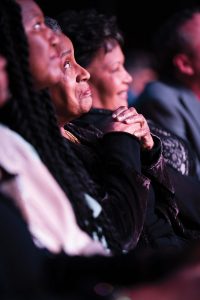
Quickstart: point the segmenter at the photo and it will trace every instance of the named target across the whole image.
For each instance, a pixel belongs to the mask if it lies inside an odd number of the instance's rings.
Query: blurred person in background
[[[158,63],[158,72],[159,80],[151,83],[147,85],[144,91],[137,100],[135,106],[140,113],[144,114],[144,116],[154,121],[161,126],[186,141],[192,150],[195,161],[196,175],[200,178],[200,88],[200,7],[193,7],[193,8],[181,10],[171,17],[159,30],[154,39],[154,50]]]
[[[149,51],[141,50],[129,49],[125,54],[126,59],[125,62],[125,66],[127,70],[132,77],[134,79],[130,82],[129,86],[128,95],[128,106],[134,106],[134,104],[137,98],[143,91],[147,83],[148,83],[157,79],[156,60],[152,53],[148,52]]]

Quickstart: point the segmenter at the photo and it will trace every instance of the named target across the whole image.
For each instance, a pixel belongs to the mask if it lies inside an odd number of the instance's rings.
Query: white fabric
[[[92,211],[94,219],[95,218],[97,218],[100,214],[102,210],[102,208],[98,202],[93,198],[90,195],[86,194],[85,195],[85,200],[87,204]]]
[[[100,243],[92,240],[89,236],[78,227],[72,207],[68,199],[46,167],[41,161],[32,146],[16,133],[3,125],[0,125],[0,165],[8,172],[17,176],[0,185],[0,189],[11,196],[16,202],[23,214],[29,226],[30,231],[36,244],[41,247],[45,247],[52,252],[58,252],[62,249],[67,253],[72,255],[80,254],[85,255],[89,255],[97,253],[105,254],[105,251]]]

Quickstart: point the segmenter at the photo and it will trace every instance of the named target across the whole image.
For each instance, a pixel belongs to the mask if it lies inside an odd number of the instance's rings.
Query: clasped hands
[[[150,132],[150,130],[146,120],[143,115],[139,114],[138,113],[135,108],[131,107],[132,108],[128,108],[124,106],[121,106],[113,112],[112,117],[107,124],[104,131],[105,133],[108,132],[117,131],[126,132],[133,135],[139,139],[143,150],[150,150],[153,148],[154,142]]]

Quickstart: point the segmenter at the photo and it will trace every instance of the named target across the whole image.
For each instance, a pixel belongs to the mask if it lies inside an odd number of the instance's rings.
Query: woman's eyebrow
[[[61,58],[71,53],[71,49],[67,50],[61,53]]]

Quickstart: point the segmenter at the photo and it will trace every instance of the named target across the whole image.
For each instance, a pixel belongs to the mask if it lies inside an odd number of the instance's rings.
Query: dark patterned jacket
[[[162,237],[166,224],[165,219],[172,229],[168,236],[173,236],[173,230],[179,236],[185,240],[195,239],[199,239],[200,225],[200,212],[198,203],[199,199],[200,187],[198,179],[195,176],[194,160],[189,147],[180,139],[169,132],[164,132],[161,128],[156,126],[153,122],[149,122],[152,132],[158,135],[162,142],[162,146],[158,146],[159,142],[157,144],[157,151],[154,152],[151,159],[149,154],[145,156],[143,152],[141,163],[141,174],[151,181],[149,190],[147,203],[152,209],[147,208],[145,215],[142,220],[151,220],[146,227],[145,221],[143,227],[143,236],[148,236],[146,244],[150,244],[154,247],[158,247],[163,246]],[[81,143],[85,144],[89,149],[102,134],[101,130],[97,130],[96,125],[101,129],[104,125],[106,119],[110,116],[111,112],[103,109],[93,109],[92,111],[74,122],[76,124],[67,124],[69,130],[70,130],[81,139]],[[178,158],[176,163],[173,150],[169,156],[168,146],[173,145],[172,149],[176,152]],[[95,174],[93,162],[91,165],[91,174]],[[153,229],[149,223],[158,224]],[[98,175],[95,181],[102,183]],[[152,217],[153,213],[147,212],[156,212],[156,219]],[[98,149],[98,145],[92,152],[94,153]],[[131,244],[132,246],[136,244],[136,240]],[[84,128],[80,129],[80,124]],[[156,232],[156,237],[152,232]],[[91,156],[91,151],[87,150],[90,152],[89,157]],[[102,166],[101,160],[99,165]],[[95,123],[95,126],[90,125]],[[89,165],[86,162],[86,167]],[[104,178],[103,173],[101,178]],[[170,242],[166,240],[166,243]]]
[[[119,242],[119,251],[128,251],[137,245],[141,248],[146,247],[154,248],[171,247],[179,248],[185,245],[186,240],[193,238],[193,234],[186,231],[178,217],[179,210],[174,197],[174,188],[170,180],[162,154],[162,147],[158,138],[154,136],[155,145],[154,150],[148,153],[140,152],[140,146],[138,141],[133,144],[131,149],[127,142],[127,138],[132,139],[132,143],[135,138],[128,134],[124,133],[110,133],[103,136],[102,132],[93,126],[86,125],[82,127],[75,125],[80,122],[75,122],[76,124],[69,123],[64,127],[79,139],[80,144],[74,144],[73,147],[77,154],[81,159],[91,176],[98,186],[98,191],[101,196],[105,194],[104,200],[101,203],[103,210],[106,214],[112,225],[112,233]],[[105,138],[107,141],[105,145]],[[116,195],[118,196],[116,201]]]

